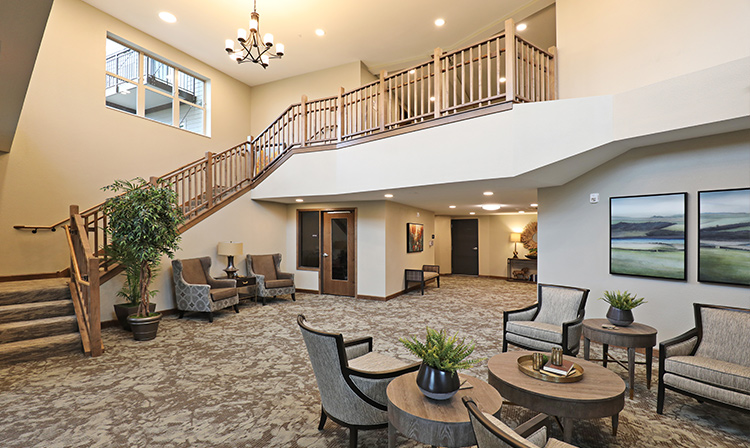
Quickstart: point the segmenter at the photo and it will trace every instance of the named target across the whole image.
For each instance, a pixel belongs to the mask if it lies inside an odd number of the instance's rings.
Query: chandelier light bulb
[[[267,66],[269,63],[270,58],[269,57],[267,54],[263,54],[260,58],[262,66]]]
[[[258,20],[254,18],[251,18],[249,22],[249,30],[252,32],[257,32],[258,30]]]
[[[263,38],[263,41],[267,47],[269,47],[273,46],[273,35],[270,33],[266,33]]]
[[[233,53],[234,51],[234,42],[230,39],[226,39],[225,44],[225,48],[228,53]]]
[[[244,29],[240,28],[237,32],[237,40],[244,43],[247,39],[247,31]]]
[[[283,56],[284,54],[284,49],[285,51],[284,44],[282,43],[277,43],[276,46],[276,54],[279,56]]]

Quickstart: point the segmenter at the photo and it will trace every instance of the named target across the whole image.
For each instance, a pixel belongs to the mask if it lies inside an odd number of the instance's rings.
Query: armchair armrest
[[[582,313],[579,317],[571,321],[565,322],[562,325],[562,344],[564,354],[572,355],[572,349],[577,346],[580,342],[582,331],[582,322],[584,317]]]
[[[354,377],[377,380],[375,379],[392,379],[404,374],[419,370],[421,362],[416,362],[400,368],[379,371],[375,372],[356,369],[357,368],[347,367],[346,373]]]
[[[423,265],[422,270],[423,271],[431,272],[435,272],[439,273],[439,265]]]
[[[542,428],[547,428],[547,434],[549,434],[549,424],[548,415],[541,413],[531,419],[523,423],[513,430],[522,437],[527,438]]]
[[[294,275],[293,273],[281,272],[277,272],[277,278],[280,279],[289,279],[294,280]]]
[[[372,351],[373,343],[373,337],[362,337],[358,338],[344,341],[344,346],[346,353],[347,359],[350,360],[354,359],[368,353]]]
[[[207,278],[210,288],[232,288],[236,287],[236,279],[215,279],[211,277]]]
[[[538,303],[529,306],[521,309],[515,310],[503,311],[503,319],[504,323],[511,321],[515,321],[522,320],[529,321],[533,319],[538,311]]]
[[[252,277],[255,278],[257,287],[261,289],[265,288],[265,276],[261,274],[257,274],[250,271],[248,277]]]
[[[665,359],[674,356],[685,356],[694,353],[697,346],[698,338],[698,328],[694,328],[682,334],[659,344],[659,357]]]

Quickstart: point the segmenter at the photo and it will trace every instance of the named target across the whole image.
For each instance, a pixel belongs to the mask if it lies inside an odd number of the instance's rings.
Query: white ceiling
[[[287,53],[282,60],[272,60],[266,71],[253,64],[239,65],[228,57],[224,49],[225,39],[236,38],[237,28],[247,27],[253,0],[82,0],[87,3],[251,86],[361,60],[374,75],[381,71],[402,69],[429,59],[436,47],[452,51],[502,31],[507,18],[530,24],[528,29],[518,33],[543,49],[555,44],[555,19],[554,0],[471,0],[462,2],[443,0],[382,0],[366,2],[361,0],[257,0],[261,33],[273,33],[276,42],[285,43]],[[529,204],[536,202],[536,186],[521,179],[493,182],[478,182],[411,188],[394,191],[394,201],[433,211],[442,215],[467,215],[472,211],[482,215],[535,210]],[[369,192],[338,197],[306,198],[306,202],[348,200],[383,200],[383,192]],[[167,24],[157,17],[160,11],[169,11],[177,17],[177,23]],[[479,206],[485,203],[501,203],[504,207],[496,212],[483,211]],[[435,27],[434,20],[442,17],[446,22],[443,27]],[[315,28],[323,28],[327,34],[323,37],[315,36]],[[494,197],[483,197],[482,191],[495,191]],[[279,198],[278,202],[289,202],[290,198]],[[457,209],[448,209],[449,204],[455,204]]]

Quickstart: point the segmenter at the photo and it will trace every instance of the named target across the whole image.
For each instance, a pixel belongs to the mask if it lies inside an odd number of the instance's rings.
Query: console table
[[[512,275],[512,271],[527,268],[536,272],[533,273],[536,274],[537,268],[537,259],[519,258],[507,258],[507,278],[509,281],[514,280],[522,280],[520,279],[514,279]],[[530,279],[528,276],[523,279],[523,281],[530,281]]]

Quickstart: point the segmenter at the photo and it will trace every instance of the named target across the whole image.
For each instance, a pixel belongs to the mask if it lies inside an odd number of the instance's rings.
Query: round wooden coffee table
[[[451,399],[439,401],[427,398],[418,388],[416,382],[417,371],[397,377],[387,387],[388,409],[388,448],[396,447],[396,430],[407,437],[429,445],[447,447],[462,447],[476,445],[476,441],[467,410],[462,401],[463,396],[471,396],[482,411],[493,415],[500,409],[503,399],[497,391],[484,381],[469,375],[459,374],[461,382],[467,380],[463,387],[471,384],[472,388],[462,388]]]
[[[628,366],[626,367],[618,359],[611,359],[629,371],[629,381],[630,399],[634,398],[634,370],[635,364],[646,364],[647,388],[651,387],[653,345],[657,343],[657,329],[643,324],[633,323],[628,326],[615,329],[605,328],[601,325],[611,325],[607,319],[585,319],[583,323],[584,347],[584,359],[589,360],[590,342],[592,340],[603,344],[603,354],[602,358],[603,366],[607,368],[609,345],[627,348],[628,358]],[[635,362],[635,348],[645,348],[646,362]]]
[[[561,418],[565,443],[571,441],[573,430],[573,420],[607,417],[612,417],[613,436],[617,431],[619,413],[624,407],[625,383],[620,377],[610,370],[590,362],[567,356],[565,358],[580,365],[584,371],[583,380],[571,383],[559,383],[549,382],[527,376],[518,369],[517,360],[520,356],[533,354],[529,351],[514,351],[496,355],[489,360],[489,384],[496,388],[505,399],[532,410]]]

